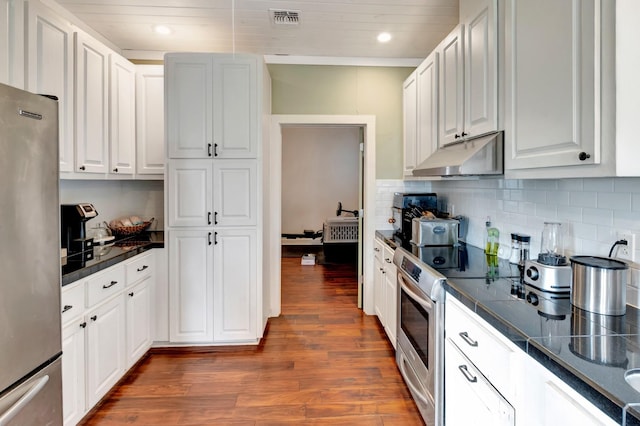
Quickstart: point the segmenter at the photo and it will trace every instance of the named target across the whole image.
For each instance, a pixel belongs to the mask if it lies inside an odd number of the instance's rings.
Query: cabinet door
[[[386,302],[385,271],[382,262],[378,258],[374,258],[374,311],[383,327],[386,321]]]
[[[74,167],[73,110],[74,106],[73,97],[74,82],[73,57],[73,30],[71,24],[57,15],[38,1],[27,1],[25,7],[27,28],[26,33],[27,81],[26,90],[58,97],[59,133],[59,150],[60,172],[72,172]]]
[[[156,174],[160,175],[164,174],[165,143],[164,112],[164,68],[160,65],[136,65],[136,105],[137,149],[136,156],[137,162],[136,173],[140,175]]]
[[[75,112],[76,126],[75,143],[77,156],[76,161],[76,171],[92,173],[106,173],[108,169],[108,80],[109,49],[84,33],[75,32],[76,82],[76,99]]]
[[[212,273],[213,263],[213,233],[206,230],[182,231],[170,230],[169,235],[169,316],[170,320],[169,335],[170,342],[213,342],[213,277]],[[246,270],[246,264],[241,267]],[[238,270],[241,275],[243,270]]]
[[[385,327],[388,337],[394,348],[396,347],[397,325],[397,269],[393,261],[393,250],[385,246],[383,251],[384,255],[384,270],[385,304],[384,313],[386,318]]]
[[[62,331],[62,349],[63,353],[62,360],[63,420],[64,425],[76,425],[84,415],[85,411],[85,329],[87,324],[83,318],[80,318],[66,326]]]
[[[169,54],[165,58],[167,129],[168,157],[173,158],[207,158],[213,156],[213,99],[212,95],[213,75],[213,63],[211,54]]]
[[[216,55],[213,61],[214,84],[213,89],[214,127],[214,156],[218,158],[257,158],[257,143],[260,129],[258,117],[258,94],[257,61],[256,57],[248,57],[240,55]]]
[[[118,296],[101,305],[87,314],[87,360],[86,364],[87,384],[87,405],[93,407],[113,386],[121,378],[125,371],[125,307],[123,298]]]
[[[25,58],[24,33],[26,29],[24,15],[24,6],[25,0],[0,0],[0,83],[10,85],[21,89],[25,89]]]
[[[576,426],[614,425],[618,424],[576,391],[532,358],[526,356],[526,384],[523,388],[525,404],[523,404],[523,413],[524,424],[534,426],[557,424]]]
[[[109,100],[110,108],[110,173],[132,175],[135,171],[136,130],[135,99],[135,78],[136,70],[135,65],[119,55],[112,53],[110,57],[110,96]]]
[[[213,168],[213,191],[214,225],[225,226],[238,226],[257,225],[257,162],[253,160],[225,160],[215,162]]]
[[[416,71],[417,77],[417,124],[416,165],[418,165],[431,155],[437,149],[438,127],[438,78],[439,54],[433,51],[421,64]]]
[[[436,50],[439,54],[440,67],[439,100],[439,146],[456,141],[465,136],[463,129],[464,123],[464,86],[463,42],[464,28],[460,24],[443,40]]]
[[[214,338],[216,342],[253,341],[257,338],[258,304],[257,297],[257,234],[255,230],[246,230],[222,230],[215,233],[214,262]]]
[[[600,143],[599,126],[601,89],[599,77],[600,61],[600,35],[597,30],[601,27],[600,2],[595,0],[567,1],[544,0],[533,2],[518,0],[507,0],[505,7],[505,37],[507,41],[505,51],[506,115],[505,128],[505,169],[516,169],[587,164],[596,164],[600,162]]]
[[[213,224],[212,184],[213,166],[212,162],[207,160],[171,160],[168,166],[168,204],[169,226],[209,226]]]
[[[413,169],[416,167],[417,153],[417,85],[416,72],[414,71],[405,81],[403,85],[403,133],[404,155],[404,176],[411,177]]]
[[[127,356],[126,365],[127,369],[133,366],[147,351],[151,345],[151,292],[152,278],[148,277],[132,288],[128,289],[125,293],[126,305],[126,352]]]
[[[497,11],[496,0],[466,2],[476,7],[466,11],[470,14],[463,19],[465,41],[464,46],[464,91],[465,95],[464,126],[464,131],[471,137],[498,130],[497,113]]]

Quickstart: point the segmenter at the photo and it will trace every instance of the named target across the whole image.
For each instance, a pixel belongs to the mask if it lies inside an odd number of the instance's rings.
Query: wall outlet
[[[627,241],[627,245],[618,245],[616,249],[617,250],[616,255],[617,258],[628,260],[634,262],[635,260],[636,241],[635,239],[636,235],[632,233],[618,233],[618,240],[623,240],[623,239]]]

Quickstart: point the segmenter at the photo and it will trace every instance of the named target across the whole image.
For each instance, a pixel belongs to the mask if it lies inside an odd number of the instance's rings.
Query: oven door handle
[[[399,271],[398,275],[398,279],[400,283],[402,290],[406,292],[408,295],[410,297],[424,307],[425,309],[430,310],[433,308],[432,301],[419,295],[414,291],[410,287],[407,283],[403,275]]]
[[[426,405],[430,405],[430,403],[424,394],[424,391],[422,391],[414,384],[412,379],[409,375],[407,371],[407,366],[408,362],[403,353],[400,351],[400,357],[401,361],[400,366],[400,371],[405,381],[405,382],[412,392],[413,395],[419,399],[422,403]]]

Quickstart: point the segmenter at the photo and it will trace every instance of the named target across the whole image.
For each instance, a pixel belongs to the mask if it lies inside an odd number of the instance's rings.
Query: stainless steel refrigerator
[[[58,101],[0,84],[0,425],[62,425],[61,335],[60,322],[60,255],[58,161]]]

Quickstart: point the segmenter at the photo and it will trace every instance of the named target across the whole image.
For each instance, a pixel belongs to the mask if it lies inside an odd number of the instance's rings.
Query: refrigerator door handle
[[[33,384],[29,390],[17,401],[7,410],[4,413],[0,414],[0,426],[4,426],[28,404],[44,387],[49,380],[49,376],[45,375]]]

